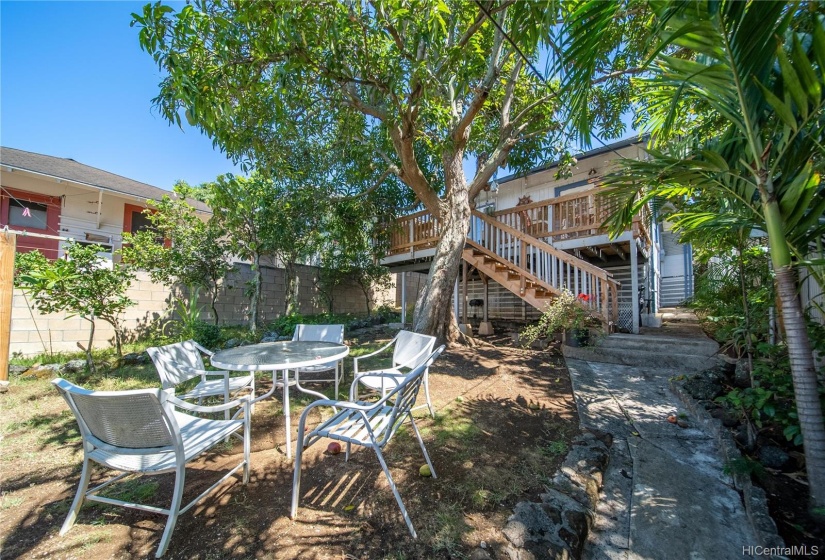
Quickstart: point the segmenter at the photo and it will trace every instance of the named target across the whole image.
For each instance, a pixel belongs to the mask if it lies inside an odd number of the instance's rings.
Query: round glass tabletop
[[[290,369],[333,362],[345,357],[349,352],[349,346],[335,343],[315,341],[278,341],[238,347],[217,352],[211,358],[211,364],[216,367],[236,371],[252,371]]]

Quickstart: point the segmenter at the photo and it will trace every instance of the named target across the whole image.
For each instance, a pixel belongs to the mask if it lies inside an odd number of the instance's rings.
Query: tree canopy
[[[233,158],[273,173],[289,173],[290,141],[322,138],[338,164],[327,169],[366,190],[385,183],[406,185],[410,202],[418,201],[441,223],[442,236],[417,305],[415,329],[448,338],[458,336],[450,302],[473,200],[502,165],[521,171],[553,158],[565,147],[564,111],[560,111],[556,91],[532,74],[524,58],[535,64],[544,56],[556,57],[551,27],[566,9],[567,3],[500,0],[397,0],[366,2],[327,1],[304,3],[285,1],[255,3],[202,0],[176,11],[157,2],[132,17],[140,30],[140,41],[165,74],[155,104],[169,121],[180,124],[184,118],[204,131]],[[623,74],[630,69],[623,47],[632,33],[616,34],[624,40],[604,43],[607,54],[598,66],[607,72],[591,90],[590,115],[599,115],[603,130],[618,131],[627,96]],[[618,9],[614,19],[634,30],[635,11]],[[475,174],[465,178],[464,161],[472,158],[480,162]]]

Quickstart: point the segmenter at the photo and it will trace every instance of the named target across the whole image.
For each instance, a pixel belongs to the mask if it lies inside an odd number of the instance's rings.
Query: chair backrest
[[[98,446],[102,444],[123,449],[148,449],[156,452],[158,448],[173,446],[180,440],[179,429],[170,408],[166,403],[165,394],[161,389],[151,389],[116,391],[93,391],[84,389],[64,379],[59,378],[51,381],[64,398],[77,419],[84,440]]]
[[[436,341],[435,337],[404,330],[400,330],[397,336],[393,352],[393,366],[401,365],[413,369],[428,359],[433,351],[433,348]]]
[[[203,371],[205,367],[199,350],[192,340],[182,342],[159,347],[147,348],[147,352],[151,358],[159,374],[164,389],[173,387],[198,375],[187,368]]]
[[[344,325],[312,325],[300,324],[296,326],[292,341],[319,341],[343,344],[344,340]]]
[[[393,409],[390,415],[389,424],[392,428],[386,431],[383,439],[380,445],[385,444],[398,428],[403,420],[412,409],[416,401],[418,393],[423,382],[425,372],[434,361],[444,350],[446,346],[442,345],[433,352],[429,354],[408,374],[404,378],[402,382],[385,397],[388,402],[393,402]]]

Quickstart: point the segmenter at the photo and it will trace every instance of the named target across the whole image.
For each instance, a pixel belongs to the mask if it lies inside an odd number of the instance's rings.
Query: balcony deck
[[[631,241],[641,239],[643,248],[650,245],[648,228],[650,213],[647,207],[635,217],[632,225],[622,234],[614,239],[610,238],[606,229],[602,225],[614,208],[614,204],[609,197],[604,196],[608,191],[601,189],[593,189],[587,192],[568,195],[493,212],[490,216],[507,226],[561,249],[588,259],[604,259],[614,256],[623,259],[629,252]],[[422,211],[399,218],[391,236],[388,253],[381,263],[391,267],[432,258],[440,236],[440,223],[427,211]]]

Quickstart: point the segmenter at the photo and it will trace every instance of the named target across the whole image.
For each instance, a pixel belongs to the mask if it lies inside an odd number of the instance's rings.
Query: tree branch
[[[510,112],[514,95],[515,87],[518,76],[523,66],[523,59],[518,58],[514,65],[505,88],[505,93],[502,104],[501,115],[501,129],[507,128],[510,122]]]
[[[379,178],[375,181],[373,185],[363,191],[353,195],[342,196],[337,200],[350,200],[360,198],[369,194],[379,188],[388,177],[393,174],[399,175],[400,171],[397,167],[393,165],[385,170]]]
[[[474,200],[477,195],[486,187],[495,172],[504,162],[512,149],[517,144],[518,139],[512,137],[499,144],[490,158],[486,160],[482,166],[477,171],[475,176],[469,186],[469,197],[470,201]]]
[[[489,91],[498,76],[507,56],[502,56],[503,36],[502,32],[496,31],[487,70],[484,77],[479,85],[476,89],[476,93],[463,115],[456,124],[450,135],[457,146],[462,149],[468,139],[466,138],[469,127],[485,103],[489,95]]]
[[[437,218],[441,218],[441,207],[440,200],[421,170],[414,153],[413,136],[407,131],[402,130],[400,126],[388,126],[391,140],[401,161],[401,171],[398,175],[401,180],[411,188],[432,215]]]

